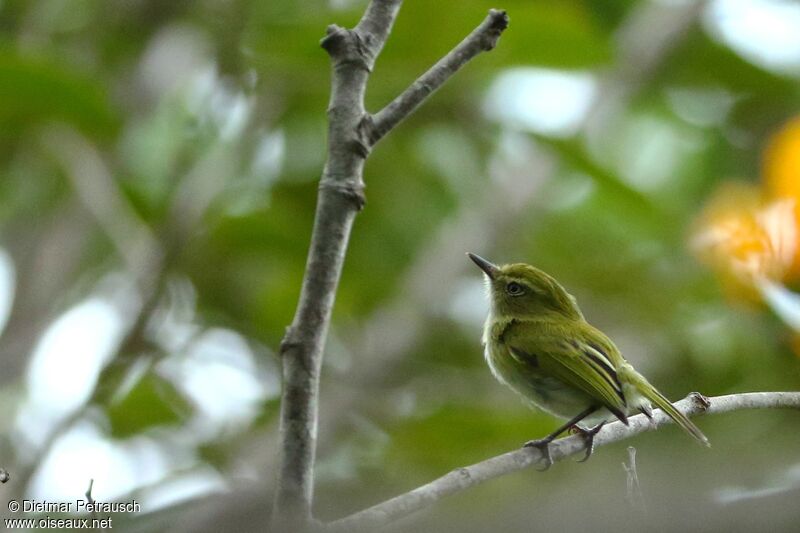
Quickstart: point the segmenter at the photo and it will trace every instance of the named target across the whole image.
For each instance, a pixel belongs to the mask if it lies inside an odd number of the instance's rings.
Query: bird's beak
[[[480,268],[483,270],[490,279],[494,280],[499,273],[499,269],[496,265],[477,255],[472,253],[467,253],[468,257]]]

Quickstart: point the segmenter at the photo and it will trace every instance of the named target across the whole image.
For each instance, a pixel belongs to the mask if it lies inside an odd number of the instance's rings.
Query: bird
[[[703,445],[710,446],[708,439],[699,428],[682,413],[623,357],[616,345],[601,331],[586,321],[574,297],[554,278],[536,267],[523,263],[497,265],[473,253],[468,256],[485,274],[489,308],[482,335],[486,361],[496,379],[510,388],[537,408],[568,421],[544,438],[528,441],[523,446],[539,448],[546,469],[553,464],[548,445],[563,432],[572,430],[582,435],[586,444],[585,461],[593,454],[595,436],[606,422],[616,419],[628,426],[628,416],[641,413],[652,421],[654,406],[660,408],[679,426]]]

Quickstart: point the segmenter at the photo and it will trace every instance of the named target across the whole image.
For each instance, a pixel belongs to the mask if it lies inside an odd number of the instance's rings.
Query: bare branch
[[[355,31],[364,37],[367,44],[367,51],[372,54],[370,68],[371,69],[375,59],[382,49],[387,39],[399,10],[403,0],[373,0],[368,6],[362,18],[355,29]]]
[[[466,467],[458,468],[427,484],[367,509],[328,524],[330,531],[370,531],[434,504],[443,498],[484,482],[534,465],[542,459],[542,453],[536,448],[522,448]],[[800,409],[800,392],[754,392],[707,398],[695,392],[674,405],[687,416],[722,413],[747,409],[784,408]],[[608,424],[596,435],[594,442],[595,448],[632,437],[640,433],[652,430],[665,423],[672,423],[670,418],[659,410],[654,413],[652,422],[643,415],[631,416],[628,427],[619,422]],[[583,451],[586,442],[578,435],[557,440],[550,445],[550,451],[553,461],[559,461]]]
[[[452,50],[419,78],[407,89],[374,116],[373,130],[370,137],[371,144],[375,144],[392,129],[413,112],[423,101],[440,87],[466,63],[481,52],[492,50],[503,31],[508,27],[509,19],[505,11],[492,9],[484,21]]]
[[[95,501],[92,495],[94,480],[93,478],[90,478],[89,485],[85,493],[85,496],[89,504],[92,505],[92,509],[91,514],[93,521],[96,521],[97,517],[96,511],[94,507]]]
[[[273,508],[273,524],[276,529],[307,529],[312,523],[313,470],[318,426],[319,378],[323,349],[353,221],[364,204],[363,165],[373,144],[421,103],[424,98],[443,83],[460,67],[482,50],[491,49],[508,22],[504,12],[495,11],[452,52],[421,78],[422,82],[413,86],[382,112],[381,129],[376,130],[372,118],[364,109],[364,95],[369,75],[388,36],[402,0],[372,0],[358,25],[352,30],[330,25],[320,45],[330,54],[332,65],[332,86],[329,106],[328,155],[319,186],[318,201],[307,264],[296,314],[281,344],[280,352],[283,368],[283,389],[280,420],[280,443],[281,459]]]
[[[324,344],[353,221],[356,214],[364,205],[362,172],[365,159],[369,151],[362,126],[365,122],[364,95],[369,74],[376,58],[383,46],[401,4],[401,0],[372,0],[356,29],[350,30],[331,25],[320,45],[330,54],[332,65],[332,87],[329,107],[328,156],[320,183],[312,238],[298,306],[294,319],[281,344],[280,351],[283,368],[283,386],[280,421],[281,440],[280,444],[281,458],[277,488],[273,504],[273,520],[277,530],[293,523],[305,528],[310,523],[313,482],[313,470],[317,432],[319,378]]]
[[[95,503],[93,498],[92,496],[93,482],[93,478],[91,478],[86,492],[85,493],[86,498],[88,503],[93,504]]]

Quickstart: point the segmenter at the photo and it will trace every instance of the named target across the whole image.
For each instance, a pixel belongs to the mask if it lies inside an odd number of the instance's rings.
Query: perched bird
[[[485,272],[490,306],[482,338],[489,367],[497,379],[543,410],[568,421],[561,427],[543,439],[530,441],[524,446],[537,447],[542,451],[545,468],[552,465],[548,446],[559,434],[571,428],[582,434],[586,442],[586,461],[592,453],[594,436],[605,422],[615,417],[627,425],[627,416],[641,412],[652,419],[652,406],[660,408],[688,433],[704,445],[709,446],[708,438],[698,428],[624,359],[616,346],[606,335],[585,320],[574,298],[553,277],[534,267],[523,263],[498,266],[470,252],[468,257]]]

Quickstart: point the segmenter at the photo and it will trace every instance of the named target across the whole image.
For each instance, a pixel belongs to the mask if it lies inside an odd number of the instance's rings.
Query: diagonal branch
[[[543,458],[540,450],[533,448],[521,448],[466,467],[458,468],[427,484],[367,509],[328,524],[330,531],[371,531],[434,504],[443,498],[484,482],[534,465]],[[695,392],[674,405],[687,416],[722,413],[747,409],[786,408],[800,409],[800,392],[754,392],[707,398]],[[595,448],[629,438],[667,423],[672,423],[670,418],[659,410],[654,413],[652,424],[644,415],[631,416],[628,427],[619,422],[608,424],[596,435],[594,442]],[[555,441],[550,446],[552,461],[559,461],[581,452],[585,445],[584,439],[576,435]]]
[[[320,45],[330,54],[332,66],[332,84],[328,115],[329,120],[327,158],[319,186],[318,199],[308,258],[296,314],[282,341],[280,349],[283,379],[280,421],[280,462],[277,487],[273,503],[273,525],[279,530],[308,528],[312,522],[313,470],[317,437],[319,382],[323,348],[354,217],[364,204],[363,166],[373,144],[420,104],[426,96],[445,82],[447,78],[482,50],[491,49],[507,23],[506,13],[493,10],[485,21],[457,47],[408,90],[376,117],[379,130],[363,105],[368,78],[391,29],[403,0],[371,0],[359,24],[352,30],[330,25]]]
[[[489,51],[494,48],[502,32],[508,27],[509,19],[504,10],[491,9],[485,20],[477,27],[451,51],[420,77],[408,88],[374,116],[373,127],[370,137],[371,144],[375,144],[392,129],[412,113],[423,101],[440,87],[454,74],[471,59],[483,51]]]

